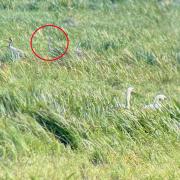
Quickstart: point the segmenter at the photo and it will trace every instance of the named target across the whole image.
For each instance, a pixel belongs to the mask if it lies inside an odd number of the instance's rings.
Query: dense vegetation
[[[180,179],[179,166],[180,166],[179,141],[180,103],[178,98],[180,94],[180,68],[180,20],[180,5],[177,0],[169,4],[165,4],[152,0],[148,1],[138,0],[71,0],[39,0],[35,1],[21,0],[0,0],[1,23],[0,32],[0,58],[1,62],[0,81],[0,179],[115,179]],[[51,23],[63,27],[68,34],[71,41],[68,54],[57,62],[47,63],[39,60],[32,55],[29,45],[29,40],[32,32],[38,27],[47,23]],[[151,102],[157,93],[163,93],[168,97],[166,108],[161,111],[146,111],[142,109],[143,105]],[[111,108],[117,101],[124,102],[124,92],[128,86],[133,86],[136,92],[132,100],[132,110],[120,110]],[[9,36],[13,38],[15,47],[22,49],[27,54],[27,58],[16,61],[11,61],[11,56],[7,48]],[[74,50],[78,44],[83,52],[83,56],[78,57]]]

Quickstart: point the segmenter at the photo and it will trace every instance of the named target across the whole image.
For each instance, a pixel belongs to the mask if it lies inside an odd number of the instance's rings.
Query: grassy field
[[[85,0],[39,0],[35,1],[21,0],[0,0],[0,58],[1,62],[0,75],[0,179],[89,179],[110,179],[114,180],[125,179],[180,179],[180,131],[179,127],[180,119],[180,6],[179,0],[166,4],[152,0],[147,1],[139,0]],[[54,63],[44,62],[36,58],[32,53],[29,46],[29,40],[32,33],[36,28],[47,23],[51,23],[64,28],[70,39],[70,45],[67,56]],[[143,105],[153,101],[154,96],[159,93],[165,94],[168,98],[165,108],[161,111],[146,111],[142,109]],[[133,86],[136,92],[132,98],[132,110],[121,110],[108,107],[115,106],[116,102],[124,102],[124,93],[129,86]],[[13,61],[7,47],[9,37],[13,38],[14,46],[23,50],[28,56],[24,59]],[[78,44],[84,54],[80,57],[76,55],[75,50]],[[43,44],[39,42],[39,48]]]

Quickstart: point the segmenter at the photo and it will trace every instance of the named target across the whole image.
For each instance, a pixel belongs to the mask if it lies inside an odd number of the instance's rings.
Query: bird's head
[[[12,38],[10,36],[8,42],[12,42]]]
[[[162,102],[168,98],[164,95],[162,94],[160,94],[155,97],[155,102],[160,102],[158,103]]]
[[[135,92],[134,88],[132,87],[128,87],[127,91],[128,93],[132,93]]]
[[[13,42],[11,37],[8,37],[10,38],[6,41],[10,44],[12,44],[12,42]]]

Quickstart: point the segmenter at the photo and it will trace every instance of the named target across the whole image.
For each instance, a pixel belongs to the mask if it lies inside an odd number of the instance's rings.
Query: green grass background
[[[7,179],[130,179],[180,179],[179,171],[180,165],[179,141],[180,105],[179,97],[180,93],[180,5],[177,0],[168,5],[152,0],[148,1],[138,0],[50,0],[6,0],[0,0],[0,58],[1,62],[0,79],[0,179]],[[70,39],[70,45],[68,54],[57,62],[47,63],[41,61],[32,55],[29,45],[29,40],[32,32],[38,27],[47,23],[52,23],[65,29]],[[142,108],[144,104],[152,102],[153,98],[157,93],[164,93],[168,98],[167,109],[161,112],[143,111]],[[110,109],[110,105],[115,105],[115,101],[124,102],[124,93],[128,86],[133,86],[137,93],[133,96],[132,103],[133,107],[131,111],[124,110]],[[13,38],[15,47],[22,49],[29,57],[13,62],[7,48],[9,36]],[[81,58],[76,55],[75,50],[78,44],[84,53]]]

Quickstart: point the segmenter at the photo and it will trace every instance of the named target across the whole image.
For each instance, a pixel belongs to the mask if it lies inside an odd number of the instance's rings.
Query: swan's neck
[[[130,104],[131,96],[131,92],[127,91],[126,96],[126,108],[129,109],[130,109]]]

